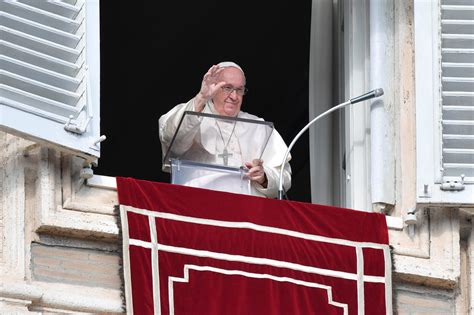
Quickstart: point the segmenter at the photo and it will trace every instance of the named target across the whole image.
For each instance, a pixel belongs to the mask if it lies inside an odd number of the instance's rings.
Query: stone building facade
[[[83,175],[85,163],[83,154],[74,154],[60,146],[30,139],[7,130],[0,133],[0,313],[11,314],[20,313],[124,313],[119,230],[114,206],[118,203],[114,178],[96,175],[86,180]],[[392,6],[393,53],[390,57],[394,76],[389,82],[393,101],[386,105],[391,131],[390,139],[393,177],[393,202],[374,202],[369,210],[386,212],[391,244],[393,248],[393,308],[395,314],[470,314],[474,305],[473,273],[474,265],[474,239],[472,220],[474,201],[472,183],[466,182],[461,190],[445,188],[425,182],[419,172],[423,165],[420,155],[431,158],[419,137],[422,132],[419,119],[428,114],[421,105],[428,92],[419,88],[426,79],[417,72],[426,70],[420,66],[425,55],[421,55],[423,49],[430,51],[431,47],[420,47],[424,43],[419,34],[432,38],[434,34],[419,29],[420,9],[441,12],[457,5],[468,5],[464,9],[472,9],[472,1],[445,1],[402,0]],[[426,141],[434,150],[438,143]],[[440,31],[432,23],[431,32]],[[447,197],[433,198],[441,192]],[[446,185],[458,185],[452,181],[446,181]],[[373,1],[364,1],[366,6]],[[474,121],[471,115],[466,120]]]
[[[88,183],[78,175],[83,166],[81,159],[3,132],[0,135],[1,152],[0,193],[1,198],[0,235],[0,273],[2,277],[0,289],[0,310],[4,313],[36,312],[40,314],[57,313],[118,313],[123,312],[120,242],[114,206],[118,203],[113,178],[97,176]],[[390,242],[394,249],[393,289],[394,309],[397,314],[469,314],[474,299],[471,288],[473,262],[472,258],[473,246],[471,215],[468,208],[442,207],[428,207],[416,211],[416,224],[401,228],[399,220],[389,219]]]

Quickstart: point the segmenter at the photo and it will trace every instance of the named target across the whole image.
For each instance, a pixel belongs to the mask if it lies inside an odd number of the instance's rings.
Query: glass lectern
[[[257,120],[186,111],[180,121],[176,131],[171,139],[164,139],[167,145],[167,150],[163,163],[163,170],[171,173],[171,183],[188,186],[251,195],[251,181],[244,175],[248,171],[243,164],[256,158],[260,160],[274,128],[272,123],[261,120]]]

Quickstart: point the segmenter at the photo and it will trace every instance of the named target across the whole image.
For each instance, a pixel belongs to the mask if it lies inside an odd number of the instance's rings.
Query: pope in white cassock
[[[189,116],[180,127],[180,137],[175,139],[173,145],[173,150],[177,150],[182,158],[205,163],[213,163],[217,162],[230,167],[239,167],[243,166],[249,170],[245,176],[249,179],[251,184],[250,191],[251,195],[273,198],[277,197],[279,176],[287,146],[278,132],[274,129],[268,140],[265,130],[256,125],[248,124],[237,121],[202,119],[197,116]],[[159,129],[163,158],[167,152],[184,112],[191,111],[224,116],[263,121],[263,119],[240,110],[246,90],[246,81],[244,73],[240,66],[232,62],[222,62],[212,66],[204,76],[199,93],[188,102],[176,106],[159,118]],[[203,175],[188,184],[190,186],[207,188],[208,181],[214,181],[225,191],[225,183],[220,183],[217,177]],[[291,156],[289,155],[284,164],[283,181],[283,186],[286,192],[291,187],[291,169],[289,163]],[[261,157],[259,152],[265,148]]]

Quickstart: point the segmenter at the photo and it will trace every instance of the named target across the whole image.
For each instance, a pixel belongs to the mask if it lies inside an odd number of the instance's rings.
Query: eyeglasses
[[[235,88],[231,86],[223,86],[222,89],[225,94],[231,94],[234,90],[240,96],[241,96],[245,95],[248,91],[249,90],[245,87]]]

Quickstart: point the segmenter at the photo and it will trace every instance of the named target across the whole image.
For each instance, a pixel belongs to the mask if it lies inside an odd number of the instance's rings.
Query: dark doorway
[[[158,135],[158,118],[178,103],[186,102],[198,92],[202,77],[210,66],[221,61],[233,61],[242,66],[246,74],[249,93],[245,98],[241,109],[272,122],[288,144],[308,121],[308,92],[311,7],[311,0],[288,2],[253,1],[225,2],[208,0],[180,2],[143,1],[101,1],[101,133],[107,135],[107,140],[102,143],[101,157],[95,170],[96,174],[112,176],[125,176],[154,181],[169,182],[169,174],[161,172],[161,150]],[[292,151],[293,184],[288,194],[290,200],[311,202],[308,134],[298,140]]]

